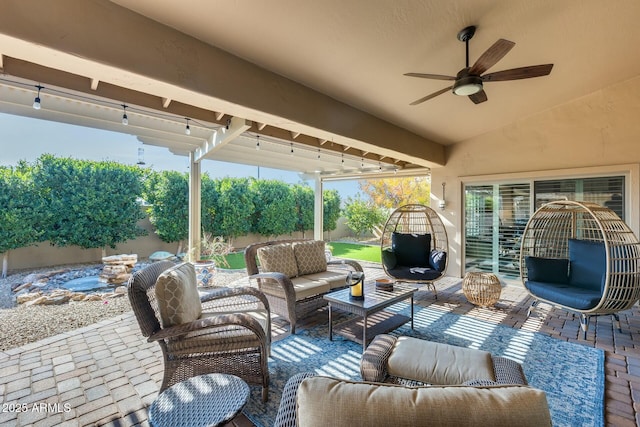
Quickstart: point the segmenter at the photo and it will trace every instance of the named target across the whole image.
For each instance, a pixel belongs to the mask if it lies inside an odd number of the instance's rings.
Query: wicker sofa
[[[274,426],[278,427],[339,425],[360,426],[475,426],[480,425],[503,426],[551,426],[551,420],[545,392],[528,386],[520,365],[515,362],[477,350],[457,347],[405,337],[398,338],[388,335],[378,335],[368,347],[362,357],[361,372],[364,382],[344,380],[320,376],[311,372],[294,375],[285,386]]]
[[[251,285],[257,284],[258,288],[265,294],[270,304],[271,312],[283,317],[290,323],[291,334],[295,334],[297,320],[306,316],[328,303],[323,298],[324,294],[346,286],[347,270],[363,271],[359,263],[349,260],[326,260],[324,242],[311,240],[280,240],[252,244],[245,249],[244,256]]]

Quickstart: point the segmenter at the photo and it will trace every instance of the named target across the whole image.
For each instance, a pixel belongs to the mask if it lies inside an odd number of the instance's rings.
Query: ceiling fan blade
[[[482,90],[474,94],[470,95],[469,94],[469,98],[474,104],[478,104],[484,102],[488,100],[486,93],[484,90]]]
[[[553,64],[544,64],[542,65],[530,66],[511,69],[487,74],[481,77],[486,82],[495,81],[504,81],[539,77],[549,75],[553,67]]]
[[[455,76],[451,76],[435,74],[417,73],[405,73],[404,75],[406,76],[424,78],[428,79],[441,80],[455,80],[456,78]]]
[[[426,96],[415,101],[409,104],[412,105],[417,105],[426,101],[442,94],[452,89],[453,85],[449,87],[445,88]]]
[[[476,75],[480,75],[482,74],[494,65],[508,53],[516,43],[503,39],[499,39],[479,57],[469,71],[469,74]]]

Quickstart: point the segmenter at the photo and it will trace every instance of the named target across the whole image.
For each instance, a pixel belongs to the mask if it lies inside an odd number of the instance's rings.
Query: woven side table
[[[495,274],[482,272],[468,272],[463,279],[462,288],[463,292],[468,301],[475,305],[485,307],[492,306],[500,299],[501,289],[501,285],[499,280]]]
[[[149,421],[152,427],[175,427],[179,426],[198,427],[220,426],[230,421],[239,414],[249,398],[249,386],[240,378],[232,375],[215,373],[193,377],[169,387],[158,396],[149,409]]]

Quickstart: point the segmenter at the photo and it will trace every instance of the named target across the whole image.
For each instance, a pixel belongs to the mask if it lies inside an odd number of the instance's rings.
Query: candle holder
[[[348,275],[346,279],[346,283],[349,287],[349,295],[350,299],[355,300],[364,300],[364,272],[355,272],[349,271]]]

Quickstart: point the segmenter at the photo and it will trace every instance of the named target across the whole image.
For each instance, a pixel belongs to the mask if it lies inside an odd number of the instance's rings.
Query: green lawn
[[[351,243],[330,242],[329,245],[333,256],[365,261],[381,263],[381,257],[380,246],[376,245],[366,245]]]
[[[333,256],[365,261],[376,262],[381,262],[380,253],[380,247],[376,245],[375,246],[350,243],[343,243],[333,242],[329,244]],[[227,262],[229,263],[229,266],[222,265],[218,266],[223,269],[242,269],[247,267],[244,261],[244,252],[235,252],[226,255]]]

